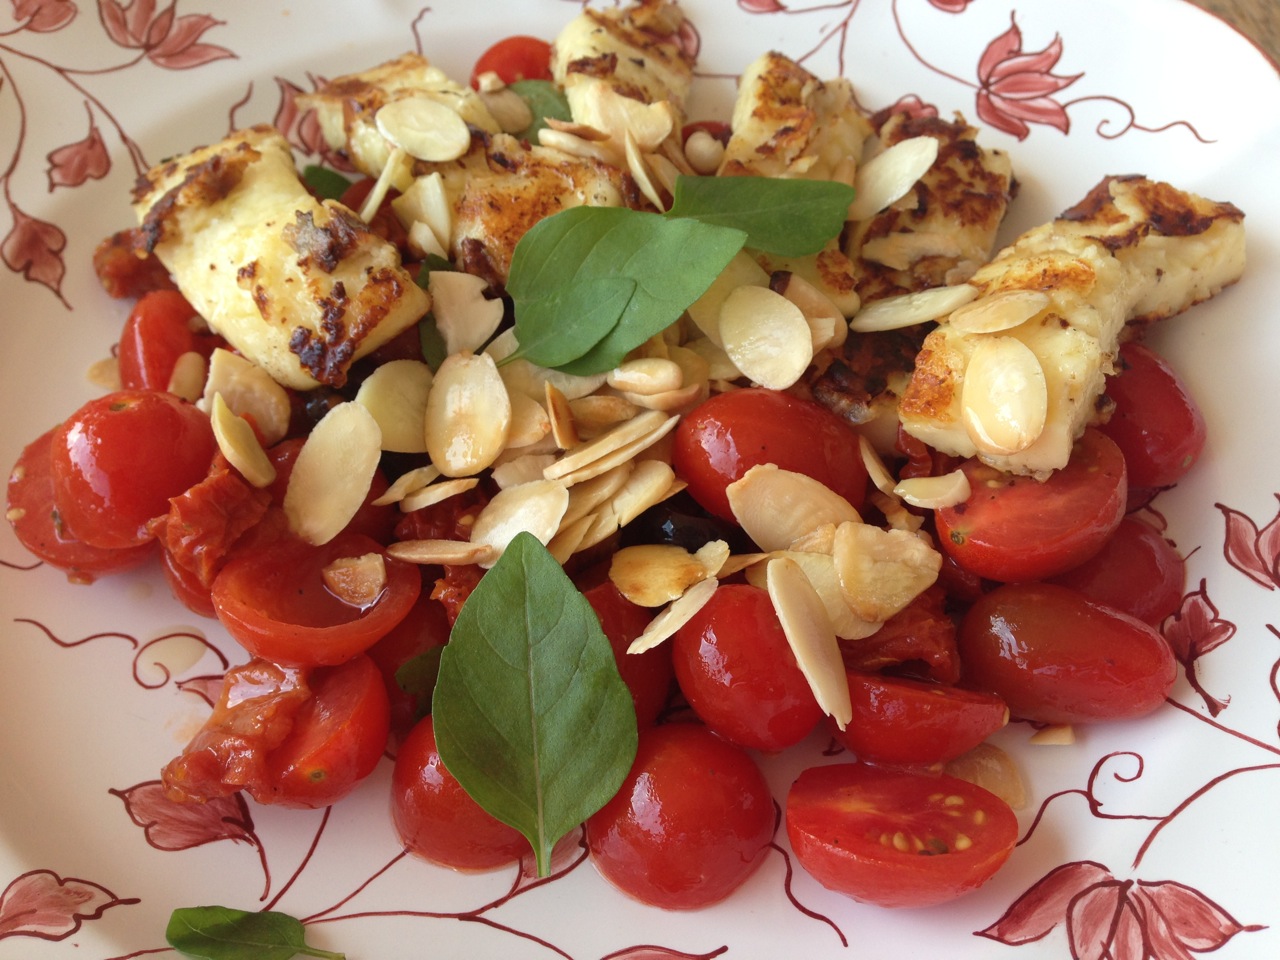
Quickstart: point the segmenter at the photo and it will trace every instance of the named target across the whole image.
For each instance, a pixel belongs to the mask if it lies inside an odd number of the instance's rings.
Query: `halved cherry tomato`
[[[862,764],[840,763],[806,769],[791,786],[786,803],[786,829],[796,858],[823,886],[863,902],[890,907],[930,906],[950,900],[984,885],[1007,859],[1017,842],[1018,822],[1008,805],[992,793],[958,778],[881,769]]]
[[[506,85],[522,80],[553,80],[550,64],[552,50],[550,43],[535,37],[519,35],[505,38],[492,45],[479,57],[473,69],[470,81],[471,88],[478,89],[480,75],[489,72],[496,73]]]
[[[1099,431],[1090,428],[1076,444],[1068,464],[1043,481],[1001,472],[972,458],[962,465],[972,488],[968,500],[935,511],[939,545],[960,567],[982,577],[1008,582],[1044,579],[1072,568],[1098,552],[1124,517],[1127,487],[1124,457],[1117,446]]]
[[[196,574],[176,561],[173,554],[168,549],[160,549],[161,568],[171,595],[194,614],[216,620],[216,611],[213,605],[209,586],[202,583]]]
[[[449,639],[450,625],[444,606],[424,591],[404,619],[373,645],[367,652],[382,674],[391,708],[392,737],[395,741],[400,742],[417,723],[420,718],[418,697],[405,691],[396,676],[401,667],[418,656],[445,645]]]
[[[1167,362],[1143,344],[1130,342],[1120,348],[1121,372],[1107,381],[1106,395],[1116,404],[1112,416],[1101,428],[1122,450],[1127,465],[1130,485],[1136,488],[1161,488],[1170,486],[1185,476],[1198,459],[1206,443],[1206,424],[1202,413],[1185,384]]]
[[[253,655],[282,664],[309,666],[339,664],[367,650],[405,617],[421,593],[421,577],[416,566],[386,556],[378,542],[357,533],[342,533],[324,545],[314,546],[289,535],[251,551],[236,552],[213,580],[211,596],[219,618],[230,634]],[[324,568],[338,559],[363,557],[369,553],[382,556],[388,582],[376,601],[364,610],[347,603],[329,591],[321,575]]]
[[[163,290],[145,294],[135,305],[126,320],[119,342],[118,362],[121,385],[127,389],[148,389],[164,391],[168,389],[178,358],[187,352],[200,352],[204,344],[194,331],[190,323],[197,315],[195,310],[178,291]]]
[[[979,600],[964,617],[958,636],[967,687],[992,692],[1005,700],[1014,716],[1047,723],[1071,723],[1138,717],[1151,712],[1164,702],[1176,678],[1176,661],[1166,640],[1148,624],[1090,600],[1065,587],[1046,583],[1004,584]]]
[[[672,656],[679,688],[695,713],[716,733],[739,746],[775,752],[800,742],[813,730],[824,714],[795,658],[767,591],[749,584],[724,584],[716,590],[707,603],[678,631],[672,641]]]
[[[1179,608],[1185,585],[1185,562],[1172,543],[1150,525],[1132,517],[1126,517],[1100,552],[1079,566],[1054,577],[1049,581],[1073,589],[1093,601],[1113,608],[1155,626]]]
[[[148,524],[168,511],[169,501],[205,477],[217,448],[208,417],[188,402],[166,393],[148,390],[122,390],[88,401],[53,434],[51,458],[55,502],[70,532],[92,546],[115,548],[136,546],[155,536]]]
[[[693,909],[721,901],[743,883],[761,863],[773,835],[776,814],[766,780],[747,753],[719,738],[701,724],[673,723],[641,731],[635,763],[617,794],[586,822],[586,840],[594,864],[603,876],[628,895],[643,902],[668,909]]]
[[[654,723],[670,697],[673,679],[672,655],[669,644],[661,644],[641,654],[628,654],[627,649],[653,620],[653,612],[628,600],[607,577],[604,569],[598,568],[580,577],[577,585],[594,609],[613,650],[619,673],[629,690],[635,707],[638,726],[642,729]]]
[[[428,715],[413,728],[398,751],[392,778],[392,818],[403,846],[416,856],[460,870],[476,871],[493,869],[516,861],[531,849],[529,842],[520,832],[496,819],[471,798],[443,764],[438,753],[432,718]]]
[[[7,517],[20,543],[38,558],[64,571],[72,583],[90,584],[97,576],[132,568],[146,561],[155,551],[150,543],[118,549],[91,546],[70,535],[55,503],[51,467],[51,455],[55,427],[43,433],[23,449],[9,476],[7,491]]]
[[[673,464],[678,475],[688,483],[688,491],[705,510],[724,519],[734,520],[724,489],[753,466],[766,463],[816,479],[858,507],[864,502],[867,479],[856,432],[837,416],[817,403],[772,390],[752,388],[718,394],[698,406],[681,420],[674,433]]]
[[[367,657],[358,657],[339,666],[310,671],[254,660],[228,671],[212,715],[179,756],[165,766],[161,779],[168,797],[179,802],[202,802],[244,790],[261,803],[295,807],[321,807],[336,802],[372,771],[383,753],[388,729],[387,702],[377,669]]]
[[[1009,711],[1002,700],[994,695],[905,678],[898,679],[852,670],[846,672],[853,709],[852,718],[844,730],[830,723],[832,734],[862,761],[902,765],[925,765],[948,761],[972,749],[1007,723]]]

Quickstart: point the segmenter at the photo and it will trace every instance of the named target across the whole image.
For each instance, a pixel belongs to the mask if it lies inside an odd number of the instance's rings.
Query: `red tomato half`
[[[700,724],[674,723],[641,731],[635,763],[616,796],[586,822],[586,839],[593,862],[602,875],[626,894],[645,903],[669,909],[693,909],[721,901],[743,883],[760,864],[773,836],[775,813],[768,786],[749,754],[721,739]]]
[[[476,61],[469,84],[478,89],[479,76],[488,72],[496,73],[507,85],[522,80],[553,80],[550,64],[552,50],[550,44],[536,37],[517,35],[500,40],[485,51]]]
[[[940,546],[960,567],[981,577],[1008,582],[1038,580],[1052,576],[1078,565],[1099,551],[1124,517],[1127,489],[1124,457],[1117,446],[1104,435],[1091,429],[1075,444],[1069,464],[1043,481],[1007,474],[972,459],[962,464],[973,491],[967,501],[935,511]]]
[[[69,530],[85,543],[106,548],[132,547],[154,537],[147,524],[169,511],[169,500],[204,479],[217,448],[208,417],[192,405],[170,394],[148,390],[123,390],[102,396],[85,404],[54,433],[51,454],[55,502]]]
[[[235,553],[218,574],[212,584],[211,597],[218,616],[231,635],[253,655],[279,663],[306,666],[339,664],[368,649],[403,619],[419,597],[422,579],[416,566],[386,556],[376,541],[356,533],[342,533],[323,546],[314,546],[288,536],[254,550]],[[362,609],[342,601],[327,589],[321,573],[333,561],[376,553],[383,555],[388,583],[372,606]]]
[[[705,510],[726,520],[734,520],[724,488],[741,477],[753,466],[767,463],[814,478],[859,507],[864,501],[867,478],[856,432],[838,416],[814,402],[763,388],[751,388],[714,395],[682,419],[674,432],[673,465],[678,475],[689,484],[688,491]]]
[[[925,765],[951,760],[975,747],[1007,723],[1009,711],[1003,701],[994,695],[908,679],[898,679],[854,671],[847,671],[853,711],[852,719],[843,731],[831,723],[832,734],[861,760],[888,764]]]
[[[843,763],[806,769],[791,787],[786,804],[786,829],[797,860],[822,885],[857,900],[889,907],[918,907],[943,903],[975,889],[990,879],[1011,854],[1019,833],[1016,818],[1006,803],[988,791],[957,778],[886,770],[859,764]]]
[[[1158,488],[1170,486],[1182,478],[1198,460],[1206,441],[1206,426],[1203,415],[1184,383],[1165,360],[1140,343],[1126,343],[1120,349],[1121,373],[1109,379],[1105,393],[1116,404],[1111,419],[1100,428],[1123,450],[1131,485],[1136,488]]]
[[[118,358],[121,384],[127,389],[168,390],[178,358],[186,352],[199,352],[201,344],[190,325],[197,312],[178,291],[163,290],[147,293],[137,302],[127,318],[120,340]]]
[[[1185,562],[1172,543],[1150,525],[1127,516],[1099,553],[1075,568],[1055,577],[1050,581],[1073,589],[1095,602],[1108,606],[1156,626],[1179,608],[1185,585]]]
[[[392,779],[392,815],[396,830],[405,848],[419,857],[460,870],[476,871],[493,869],[516,861],[531,850],[528,840],[514,828],[497,820],[472,799],[442,763],[437,748],[432,718],[428,715],[414,727],[398,751]]]
[[[1150,713],[1164,702],[1176,678],[1176,661],[1167,642],[1150,625],[1090,600],[1063,586],[1042,583],[1005,585],[984,596],[967,613],[957,634],[967,687],[992,692],[1004,699],[1014,716],[1047,723],[1072,723],[1136,717]]]

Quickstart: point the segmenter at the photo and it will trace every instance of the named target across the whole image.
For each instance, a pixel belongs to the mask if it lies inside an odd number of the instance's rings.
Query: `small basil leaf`
[[[434,316],[429,313],[419,322],[418,328],[420,348],[424,361],[433,371],[437,371],[448,355],[443,336],[439,331]]]
[[[317,949],[306,945],[303,923],[288,915],[273,911],[249,912],[218,906],[178,908],[173,911],[166,929],[166,940],[171,947],[188,957],[204,960],[289,960],[298,955],[333,960],[344,960],[344,954]]]
[[[637,735],[634,707],[594,610],[542,544],[529,533],[519,533],[464,603],[443,653],[433,703],[435,732],[442,761],[471,797],[496,818],[525,834],[534,849],[540,877],[549,874],[551,851],[556,841],[604,805],[615,794],[635,758]]]
[[[679,176],[676,182],[673,204],[666,216],[673,218],[694,218],[704,223],[739,229],[748,233],[746,247],[781,256],[803,256],[819,252],[827,242],[840,233],[847,218],[847,210],[855,195],[854,188],[839,182],[755,177],[695,177]]]
[[[519,348],[502,362],[523,358],[546,368],[557,368],[581,357],[581,342],[600,342],[616,327],[636,290],[635,280],[623,277],[596,277],[553,292],[547,296],[525,303],[517,331]]]
[[[439,672],[440,659],[443,647],[439,646],[429,649],[405,661],[395,672],[395,680],[400,689],[413,698],[415,703],[415,719],[421,719],[431,713],[431,702]]]
[[[351,182],[340,174],[328,168],[317,165],[308,165],[304,168],[302,178],[304,183],[317,198],[339,200],[350,186]]]
[[[521,80],[510,83],[507,87],[521,97],[528,106],[534,118],[531,125],[517,134],[517,138],[537,144],[538,140],[538,132],[547,126],[546,119],[551,118],[571,122],[572,116],[568,102],[564,95],[552,82],[543,80]]]

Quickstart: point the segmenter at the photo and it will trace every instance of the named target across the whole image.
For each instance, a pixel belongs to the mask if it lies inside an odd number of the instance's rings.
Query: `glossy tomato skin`
[[[783,469],[808,475],[849,500],[853,506],[860,507],[865,497],[867,474],[860,455],[858,434],[834,413],[814,402],[764,388],[751,388],[714,395],[685,416],[674,431],[673,464],[678,475],[689,484],[688,491],[707,512],[733,522],[725,488],[757,464],[772,463]]]
[[[1183,381],[1165,360],[1141,343],[1129,342],[1120,348],[1121,373],[1109,379],[1106,392],[1115,405],[1112,416],[1101,428],[1122,450],[1127,465],[1130,484],[1136,488],[1161,488],[1171,486],[1183,477],[1199,459],[1206,441],[1206,425],[1202,412]]]
[[[471,86],[478,89],[479,77],[486,72],[496,73],[507,85],[523,80],[553,80],[550,66],[551,54],[551,45],[540,38],[517,34],[498,41],[481,54],[474,66],[470,82]]]
[[[514,828],[497,820],[470,797],[441,761],[436,742],[432,717],[426,716],[414,726],[398,751],[392,778],[392,815],[395,828],[405,848],[421,858],[462,871],[491,870],[516,861],[531,850],[529,842]]]
[[[888,907],[922,907],[946,902],[978,888],[993,876],[1014,849],[1018,832],[1017,819],[1006,803],[984,789],[957,778],[883,769],[862,764],[840,763],[806,769],[791,786],[786,803],[785,825],[796,860],[824,886],[860,901]]]
[[[1000,698],[990,694],[904,678],[893,678],[857,671],[846,671],[854,714],[844,731],[831,722],[832,734],[862,761],[895,765],[927,765],[949,761],[974,748],[1007,723],[1009,710]]]
[[[119,341],[118,361],[121,384],[125,389],[147,389],[164,391],[168,389],[178,358],[186,352],[200,352],[201,343],[190,325],[197,313],[181,294],[171,289],[147,293],[135,304],[126,321]]]
[[[1098,431],[1090,428],[1075,445],[1068,465],[1044,480],[1006,474],[971,458],[962,465],[971,485],[971,496],[961,503],[934,511],[940,547],[962,568],[982,578],[1006,582],[1041,580],[1073,568],[1098,552],[1123,519],[1126,504],[1127,480],[1124,458],[1117,445]]]
[[[1048,723],[1072,723],[1140,717],[1162,705],[1176,678],[1176,662],[1167,641],[1148,624],[1090,600],[1063,586],[1040,583],[1003,585],[985,596],[965,614],[958,636],[967,687],[991,692],[1004,699],[1014,717]]]
[[[670,644],[678,685],[690,707],[715,733],[740,746],[773,753],[800,742],[824,716],[793,654],[767,591],[748,584],[723,584],[691,620],[679,629]]]
[[[1185,587],[1185,562],[1172,543],[1150,525],[1132,517],[1126,517],[1099,553],[1075,568],[1052,578],[1051,582],[1074,589],[1089,599],[1156,626],[1179,608]]]
[[[217,448],[208,417],[187,402],[164,392],[121,390],[89,401],[53,433],[51,456],[55,502],[69,530],[79,539],[93,546],[112,548],[133,547],[154,537],[147,524],[169,511],[169,500],[204,478]]]
[[[210,595],[219,619],[235,639],[254,656],[287,665],[316,666],[339,664],[365,651],[398,624],[410,611],[421,592],[421,576],[416,566],[386,556],[377,541],[356,533],[342,533],[326,544],[315,547],[289,535],[252,550],[239,551],[227,561],[213,581]],[[359,557],[373,553],[383,554],[387,577],[387,586],[371,606],[362,610],[339,599],[324,586],[322,569],[337,559]]]
[[[396,675],[402,666],[419,656],[443,647],[449,640],[450,623],[443,605],[424,590],[406,616],[366,652],[381,671],[391,708],[392,734],[393,745],[400,743],[419,720],[419,704],[416,696],[410,694],[400,685]]]
[[[637,724],[642,729],[654,723],[670,698],[673,681],[672,653],[669,644],[661,644],[641,654],[628,654],[627,649],[652,621],[653,612],[628,600],[607,577],[592,575],[577,585],[595,611],[614,654],[620,675],[629,690],[636,712]]]
[[[55,504],[51,467],[51,453],[55,429],[42,434],[24,448],[10,474],[7,487],[7,517],[19,541],[29,551],[41,560],[65,572],[70,582],[89,584],[99,576],[133,568],[145,562],[155,552],[151,543],[117,549],[91,546],[70,535]]]
[[[955,623],[946,608],[947,593],[936,583],[921,593],[904,608],[892,617],[873,635],[859,640],[840,641],[841,656],[847,668],[869,673],[891,670],[896,673],[922,678],[949,685],[957,683],[961,675]]]
[[[701,724],[673,723],[641,731],[635,763],[615,797],[587,820],[585,834],[592,861],[602,875],[626,894],[642,902],[667,909],[695,909],[723,900],[746,880],[761,863],[773,836],[775,813],[767,782],[748,754],[714,735]]]

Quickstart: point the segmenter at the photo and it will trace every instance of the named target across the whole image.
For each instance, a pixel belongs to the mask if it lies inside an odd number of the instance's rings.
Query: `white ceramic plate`
[[[1031,747],[1023,724],[999,737],[1023,764],[1031,801],[1020,813],[1023,839],[1003,873],[977,894],[940,909],[896,913],[845,901],[789,868],[784,837],[749,883],[719,907],[669,915],[626,901],[584,863],[544,885],[517,884],[512,872],[464,877],[401,857],[387,817],[387,765],[327,815],[232,804],[182,823],[149,804],[148,787],[208,709],[183,681],[222,670],[216,656],[183,662],[191,641],[163,636],[200,633],[238,660],[224,633],[173,603],[158,576],[137,572],[81,588],[30,562],[7,528],[0,532],[0,959],[125,957],[164,951],[164,923],[173,907],[212,903],[252,909],[269,906],[308,920],[309,940],[352,957],[599,957],[1122,958],[1166,960],[1216,948],[1220,960],[1280,957],[1280,816],[1280,636],[1276,376],[1280,323],[1274,279],[1280,269],[1280,85],[1275,66],[1223,24],[1181,0],[1043,2],[996,0],[687,0],[701,46],[702,96],[694,116],[723,115],[736,71],[769,46],[802,56],[814,73],[851,75],[864,105],[877,109],[905,96],[997,126],[984,139],[1011,151],[1021,186],[1009,230],[1022,229],[1070,205],[1105,174],[1141,172],[1245,209],[1252,262],[1242,284],[1167,324],[1154,335],[1203,403],[1210,428],[1209,450],[1193,476],[1153,505],[1189,561],[1188,595],[1175,637],[1186,665],[1169,704],[1144,721],[1079,730],[1074,747]],[[0,460],[11,464],[24,444],[96,393],[84,371],[113,344],[126,310],[97,289],[88,261],[96,241],[131,221],[127,192],[141,165],[219,137],[231,127],[275,118],[284,92],[418,47],[459,78],[491,40],[516,32],[552,37],[578,6],[565,0],[506,0],[373,3],[179,0],[174,6],[25,0],[0,10],[0,339],[4,368]],[[986,116],[977,116],[984,52],[1023,56],[1024,85],[1000,86]],[[766,762],[779,797],[807,757]],[[995,926],[1025,894],[1041,895],[1038,911],[1021,908]],[[1226,510],[1238,511],[1229,543]]]

